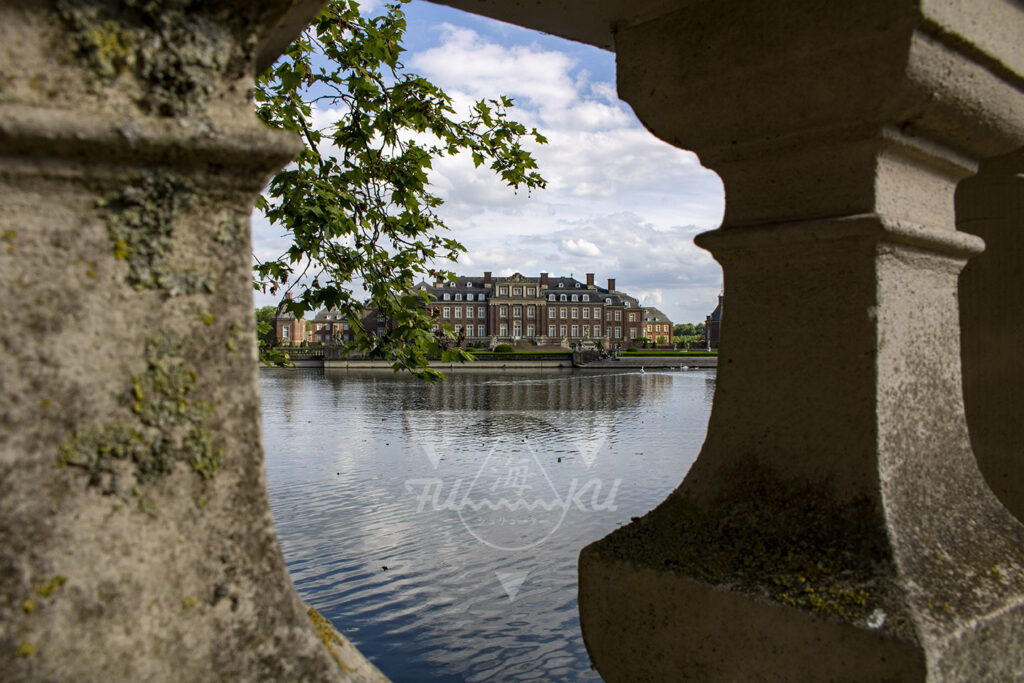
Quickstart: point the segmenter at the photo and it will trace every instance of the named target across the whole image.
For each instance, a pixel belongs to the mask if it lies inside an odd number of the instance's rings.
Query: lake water
[[[577,556],[581,548],[655,506],[681,482],[704,440],[715,382],[714,370],[638,372],[457,372],[435,385],[385,372],[260,369],[269,489],[276,527],[288,567],[300,595],[327,616],[393,681],[600,681],[585,652],[576,608]]]

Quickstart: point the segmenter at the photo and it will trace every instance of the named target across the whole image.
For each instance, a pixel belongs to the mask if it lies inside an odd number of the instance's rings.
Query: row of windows
[[[463,307],[454,307],[454,309],[450,307],[443,307],[442,312],[444,318],[448,318],[452,317],[459,318],[463,317]],[[480,306],[482,307],[477,307],[477,313],[476,317],[481,318],[486,318],[486,307]],[[465,309],[465,317],[472,318],[474,307],[468,305]],[[454,317],[450,314],[454,311]]]
[[[521,287],[513,287],[511,290],[513,296],[522,296],[524,289]],[[536,296],[536,288],[530,287],[525,290],[527,296]],[[499,287],[499,295],[508,295],[509,291],[510,291],[508,287]]]
[[[476,295],[469,293],[464,296],[467,301],[473,301],[475,296],[475,300],[484,301],[485,299],[485,294],[481,293]],[[454,296],[454,301],[463,301],[463,294],[457,292]],[[452,300],[452,295],[448,293],[443,293],[443,300],[446,301]]]

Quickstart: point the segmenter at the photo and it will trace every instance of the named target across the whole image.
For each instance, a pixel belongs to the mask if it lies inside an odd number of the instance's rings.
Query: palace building
[[[512,343],[522,340],[535,342],[539,345],[563,345],[587,341],[608,344],[628,343],[644,336],[645,310],[636,298],[616,289],[615,279],[608,278],[606,287],[596,286],[594,273],[588,273],[584,282],[569,276],[552,277],[546,272],[533,277],[518,273],[505,277],[494,277],[490,271],[480,276],[459,276],[448,282],[421,283],[418,288],[427,292],[431,299],[430,310],[437,320],[436,327],[446,324],[470,341],[489,340]],[[672,328],[666,316],[658,311],[659,316]]]
[[[562,346],[583,342],[600,342],[604,345],[629,344],[640,337],[669,344],[672,338],[672,322],[659,309],[642,307],[636,298],[616,289],[616,279],[609,278],[605,287],[597,286],[594,273],[587,273],[584,281],[565,276],[553,277],[544,272],[533,278],[519,273],[504,277],[495,277],[488,271],[481,275],[459,276],[450,281],[421,282],[416,289],[427,292],[431,302],[427,307],[436,320],[435,330],[447,325],[468,343],[483,341],[498,343],[532,342],[539,345]],[[299,332],[300,322],[282,310],[275,324],[280,343],[351,341],[353,332],[335,311],[322,311]],[[377,327],[383,324],[372,313],[364,316],[363,327],[369,334],[379,334]]]

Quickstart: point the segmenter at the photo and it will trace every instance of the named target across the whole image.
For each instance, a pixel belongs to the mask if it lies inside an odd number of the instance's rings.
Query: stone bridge
[[[696,240],[722,263],[731,312],[722,329],[716,396],[704,449],[683,483],[660,507],[581,552],[579,605],[586,645],[605,680],[1012,680],[1024,677],[1024,500],[1022,496],[1024,267],[1024,9],[1018,0],[861,0],[857,2],[712,0],[446,0],[448,4],[616,51],[619,93],[654,134],[697,155],[723,179],[727,200],[722,226]],[[0,282],[3,286],[0,383],[0,674],[5,680],[373,680],[380,675],[297,598],[276,544],[264,483],[254,345],[248,215],[266,179],[300,149],[295,137],[261,127],[251,110],[250,85],[317,11],[320,1],[2,0],[0,9]]]

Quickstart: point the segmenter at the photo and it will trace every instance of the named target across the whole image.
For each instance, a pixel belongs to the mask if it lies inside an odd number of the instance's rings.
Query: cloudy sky
[[[483,167],[475,170],[470,159],[448,158],[435,163],[431,179],[435,190],[446,202],[439,213],[467,251],[452,268],[462,275],[491,270],[497,275],[548,273],[583,278],[586,272],[595,272],[599,283],[615,277],[618,288],[636,296],[645,304],[659,307],[675,322],[700,322],[713,309],[721,286],[721,269],[706,252],[693,245],[693,235],[719,225],[724,205],[722,185],[716,175],[701,166],[695,155],[661,142],[643,128],[629,106],[616,98],[614,54],[425,2],[414,0],[406,8],[409,26],[404,61],[409,69],[434,81],[453,97],[458,107],[467,107],[475,100],[504,94],[516,100],[511,116],[545,135],[550,143],[532,148],[549,186],[543,191],[514,193],[499,182]],[[282,233],[257,214],[253,219],[255,251],[262,258],[282,251]],[[277,303],[269,296],[256,294],[257,306]]]

